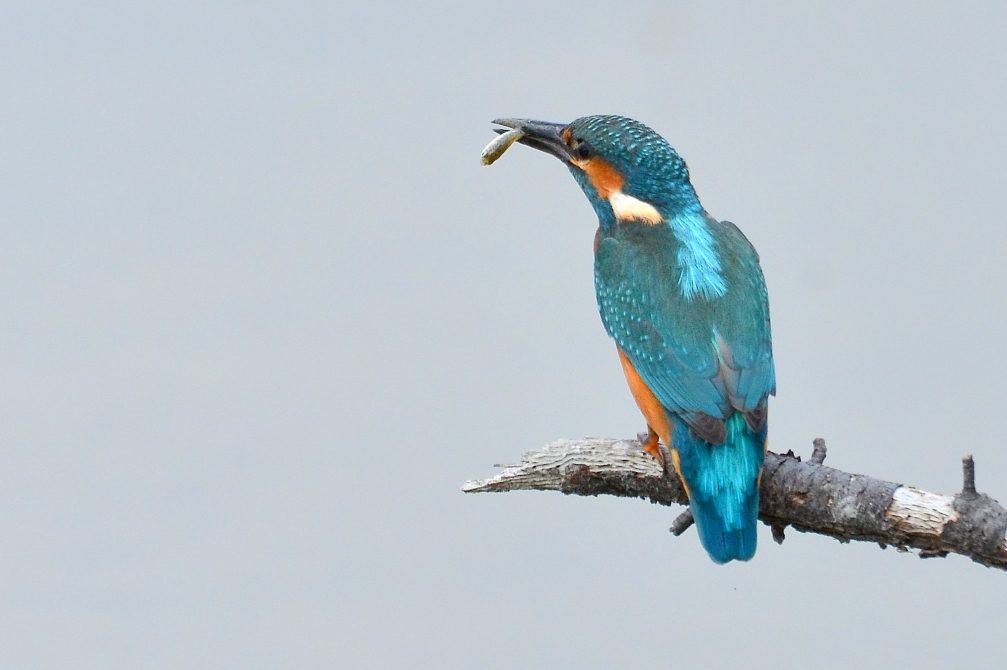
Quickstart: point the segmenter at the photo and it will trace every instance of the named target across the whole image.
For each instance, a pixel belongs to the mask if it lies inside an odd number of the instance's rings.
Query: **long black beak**
[[[547,122],[524,119],[503,118],[492,122],[508,129],[517,129],[522,131],[523,135],[517,142],[553,155],[565,163],[569,163],[571,158],[568,148],[561,135],[567,124]],[[508,131],[497,128],[493,130],[498,133],[503,133]]]

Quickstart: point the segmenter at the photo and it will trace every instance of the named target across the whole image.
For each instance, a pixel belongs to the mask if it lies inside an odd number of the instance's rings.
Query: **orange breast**
[[[657,398],[641,378],[628,358],[623,351],[619,349],[620,360],[632,394],[649,427],[655,432],[669,449],[671,448],[671,429],[666,412]]]

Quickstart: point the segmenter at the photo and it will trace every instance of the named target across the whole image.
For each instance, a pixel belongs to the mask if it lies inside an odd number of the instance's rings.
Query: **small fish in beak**
[[[524,132],[518,128],[505,131],[497,131],[501,133],[494,139],[482,150],[480,158],[483,165],[491,165],[506,152],[509,147],[524,136]]]

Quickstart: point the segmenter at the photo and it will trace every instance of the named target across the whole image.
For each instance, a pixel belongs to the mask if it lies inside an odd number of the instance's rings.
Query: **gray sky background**
[[[1007,500],[1004,428],[1007,133],[1004,129],[1007,11],[1001,3],[717,4],[620,2],[589,10],[572,3],[382,5],[359,3],[171,3],[5,3],[0,12],[0,184],[0,367],[0,666],[6,668],[773,667],[977,667],[1004,657],[1003,616],[1007,577],[958,557],[934,561],[793,532],[781,548],[763,527],[755,561],[718,568],[708,560],[693,533],[673,539],[666,529],[678,511],[631,500],[536,494],[463,496],[459,485],[558,437],[634,435],[643,426],[596,312],[591,275],[592,210],[559,162],[519,146],[488,170],[477,162],[495,116],[525,116],[561,121],[592,113],[620,113],[644,120],[680,149],[707,210],[738,223],[759,249],[770,289],[779,387],[771,412],[770,448],[809,453],[812,437],[826,437],[833,466],[950,493],[960,485],[960,455],[975,452],[980,489]]]

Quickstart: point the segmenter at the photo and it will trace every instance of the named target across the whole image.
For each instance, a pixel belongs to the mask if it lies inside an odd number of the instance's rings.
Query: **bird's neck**
[[[654,203],[668,221],[684,216],[691,216],[699,214],[705,215],[703,208],[695,191],[690,181],[686,180],[674,184],[662,189],[654,199]]]
[[[653,196],[643,196],[622,189],[610,192],[603,195],[591,188],[584,188],[598,217],[602,230],[607,232],[620,223],[640,222],[652,224],[669,223],[677,219],[702,218],[706,216],[702,206],[691,184],[686,181],[673,187],[660,190]]]
[[[617,218],[613,208],[596,205],[600,224],[596,244],[604,237],[615,237],[640,248],[658,248],[670,255],[646,256],[652,258],[665,258],[665,263],[673,264],[676,270],[677,283],[684,297],[690,300],[698,298],[712,300],[724,296],[728,290],[715,221],[706,213],[697,198],[673,208],[662,207],[661,219],[656,222],[642,218],[633,219]]]

